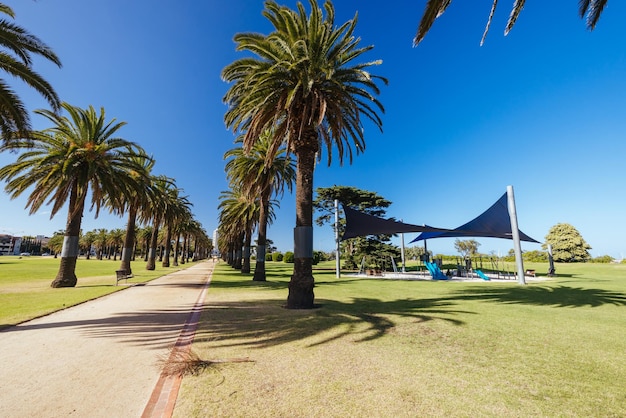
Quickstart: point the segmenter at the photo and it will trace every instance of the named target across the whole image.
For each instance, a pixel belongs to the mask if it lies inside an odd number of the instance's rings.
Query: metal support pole
[[[338,205],[338,201],[336,198],[334,202],[335,208],[335,234],[336,252],[335,257],[336,255],[336,278],[340,278],[340,251],[339,228],[339,220]]]
[[[521,247],[517,219],[515,201],[514,197],[513,186],[509,185],[507,188],[508,208],[511,226],[517,269],[517,280],[519,284],[524,285],[526,284],[525,279],[525,273],[523,265],[523,261]]]
[[[405,250],[404,233],[402,233],[400,234],[401,240],[401,249],[402,269],[402,273],[404,273],[406,272],[405,265]]]

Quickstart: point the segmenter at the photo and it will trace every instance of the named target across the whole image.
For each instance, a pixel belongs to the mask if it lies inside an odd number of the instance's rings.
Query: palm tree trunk
[[[265,258],[266,253],[267,215],[267,209],[269,205],[269,197],[267,191],[264,191],[261,197],[259,216],[259,224],[257,244],[257,256],[253,279],[255,281],[266,281]]]
[[[186,257],[188,252],[188,243],[189,233],[185,233],[183,237],[182,251],[181,256],[181,264],[185,264],[187,261]]]
[[[251,251],[252,231],[247,231],[245,234],[245,241],[243,249],[243,258],[242,262],[241,273],[249,274],[251,270],[251,260],[250,262],[251,255]]]
[[[152,234],[148,252],[148,258],[146,268],[148,270],[155,270],[156,266],[156,251],[157,247],[160,218],[156,217],[154,222]]]
[[[166,232],[165,243],[165,248],[163,256],[162,266],[165,267],[170,267],[170,263],[171,241],[171,232],[172,228],[170,224],[168,223]]]
[[[130,276],[132,273],[131,266],[131,262],[135,240],[135,229],[137,208],[138,207],[131,203],[129,210],[127,226],[124,244],[122,251],[120,270],[126,270]]]
[[[234,258],[234,263],[233,268],[239,270],[241,270],[242,266],[242,256],[243,238],[243,234],[240,234],[236,239],[236,244]]]
[[[75,180],[71,190],[66,229],[61,255],[60,267],[56,277],[51,284],[52,288],[69,287],[76,287],[77,279],[75,272],[76,263],[79,251],[79,239],[81,223],[83,212],[83,201],[78,199],[77,186],[77,181]]]
[[[181,234],[182,233],[178,232],[176,238],[176,240],[174,250],[174,257],[173,264],[174,266],[178,266],[179,265],[178,260],[180,248],[180,240]]]
[[[287,303],[287,309],[314,309],[314,278],[312,272],[313,250],[313,216],[313,177],[317,147],[317,138],[314,132],[304,132],[305,140],[296,145],[297,168],[296,183],[296,227],[294,231],[294,268],[289,285],[289,291]],[[315,136],[314,140],[305,141],[308,136]]]

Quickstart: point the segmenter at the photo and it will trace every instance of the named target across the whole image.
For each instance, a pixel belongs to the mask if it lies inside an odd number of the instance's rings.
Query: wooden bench
[[[533,277],[535,277],[535,270],[529,270],[531,269],[527,270],[526,269],[525,275]]]
[[[133,276],[129,274],[127,270],[116,270],[116,286],[120,283],[118,282],[125,279],[127,283],[128,278],[132,277]]]

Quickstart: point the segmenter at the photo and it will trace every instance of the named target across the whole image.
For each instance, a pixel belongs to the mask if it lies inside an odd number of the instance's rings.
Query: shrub
[[[266,253],[265,258],[266,261],[273,261],[272,253]]]
[[[279,262],[283,260],[283,254],[279,252],[276,252],[272,253],[272,261],[277,262]]]
[[[284,255],[283,261],[286,263],[294,263],[294,253],[290,251],[287,251]]]
[[[609,263],[613,262],[613,257],[612,257],[608,255],[603,255],[605,256],[594,257],[596,258],[591,259],[591,262],[596,263]]]

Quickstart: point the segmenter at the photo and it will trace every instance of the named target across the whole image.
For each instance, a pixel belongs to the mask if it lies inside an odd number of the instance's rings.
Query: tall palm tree
[[[108,230],[103,228],[95,230],[94,244],[96,247],[96,259],[102,260],[105,253],[106,241],[107,243]]]
[[[284,146],[278,149],[272,159],[268,159],[270,148],[273,144],[272,131],[266,130],[247,153],[241,146],[226,152],[224,158],[229,159],[226,164],[227,176],[231,184],[238,185],[249,194],[259,196],[259,219],[255,270],[253,280],[258,281],[266,281],[265,261],[267,232],[267,227],[273,218],[271,199],[273,195],[283,196],[285,187],[291,191],[295,176],[295,167]],[[242,142],[244,138],[240,137],[236,142]]]
[[[414,39],[414,45],[417,46],[423,39],[436,19],[443,14],[452,1],[450,0],[428,0],[424,12],[420,21],[416,35]],[[589,30],[594,29],[608,1],[609,0],[579,0],[579,13],[580,17],[586,20],[586,25]],[[504,32],[506,36],[515,24],[519,15],[525,4],[525,0],[515,0]],[[484,43],[487,34],[495,12],[498,0],[493,0],[489,16],[480,44]]]
[[[191,227],[193,220],[193,216],[190,210],[186,209],[181,212],[178,220],[174,228],[175,238],[174,242],[175,242],[173,262],[174,267],[179,265],[178,261],[181,253],[180,249],[181,245],[181,238]]]
[[[51,85],[36,72],[32,69],[33,55],[42,57],[61,67],[61,62],[54,52],[40,39],[23,28],[5,19],[0,19],[0,68],[9,75],[20,80],[37,91],[51,106],[53,110],[58,111],[61,105],[59,98]],[[11,144],[13,138],[27,138],[31,129],[29,116],[24,104],[4,79],[0,79],[0,126],[4,145],[11,147],[16,143]],[[4,3],[0,3],[0,13],[15,19],[14,11]]]
[[[80,229],[84,208],[89,196],[97,218],[105,197],[115,202],[139,187],[131,173],[140,169],[132,159],[141,150],[137,144],[114,136],[125,123],[113,120],[106,122],[104,108],[97,113],[93,107],[82,109],[63,102],[62,106],[70,117],[58,115],[48,110],[36,110],[54,125],[42,131],[32,132],[28,140],[22,139],[18,141],[25,150],[15,162],[0,169],[0,179],[7,180],[6,190],[13,199],[32,186],[33,190],[26,201],[32,215],[45,203],[52,203],[51,218],[69,201],[67,221],[59,271],[51,287],[74,287],[77,282],[75,268],[78,255]]]
[[[91,255],[91,248],[94,243],[96,239],[96,235],[95,231],[89,231],[82,235],[81,235],[79,243],[80,247],[84,250],[85,254],[87,260],[89,260]]]
[[[127,223],[121,257],[121,261],[120,270],[125,270],[127,274],[132,275],[131,260],[132,262],[136,240],[136,224],[138,212],[143,208],[150,206],[149,192],[150,194],[150,173],[155,164],[155,160],[144,152],[142,152],[134,156],[135,162],[142,170],[131,173],[135,178],[137,183],[141,184],[140,188],[135,190],[130,190],[130,195],[121,201],[122,206],[118,207],[113,206],[113,202],[107,202],[112,211],[120,214],[127,213]]]
[[[142,252],[144,260],[147,262],[148,258],[148,254],[150,245],[150,241],[152,234],[152,230],[153,230],[151,226],[146,226],[139,230],[138,238],[142,244]]]
[[[179,193],[183,190],[181,189],[175,188],[169,191],[168,196],[169,201],[164,215],[164,219],[166,227],[166,234],[164,242],[165,246],[164,255],[162,263],[162,267],[170,267],[170,258],[172,235],[178,222],[180,222],[186,215],[191,213],[190,208],[192,205],[187,196],[180,196]]]
[[[144,212],[143,216],[152,221],[152,233],[148,253],[148,257],[146,267],[147,270],[155,270],[156,266],[156,256],[159,234],[159,230],[163,222],[164,216],[168,209],[167,206],[169,201],[168,196],[169,191],[175,188],[174,180],[163,175],[153,176],[152,179],[150,196],[151,200],[149,207]]]
[[[118,260],[117,259],[118,249],[124,244],[125,230],[120,228],[117,228],[110,231],[107,238],[107,242],[113,254],[114,261]]]
[[[258,223],[259,211],[260,206],[258,197],[244,192],[238,188],[233,188],[232,190],[222,192],[220,196],[220,203],[218,207],[221,211],[219,215],[220,225],[224,225],[225,235],[232,238],[231,240],[236,252],[234,268],[241,269],[242,273],[250,273],[250,249],[254,227]]]
[[[296,226],[294,232],[294,268],[289,287],[287,308],[314,308],[312,264],[313,258],[313,175],[316,159],[322,148],[326,148],[329,165],[335,147],[341,164],[345,155],[352,159],[352,143],[359,154],[365,147],[362,118],[367,118],[381,129],[382,123],[378,113],[385,110],[375,96],[380,93],[377,82],[388,82],[383,78],[369,73],[366,69],[381,62],[353,63],[356,59],[374,47],[359,47],[360,38],[353,36],[357,20],[356,16],[339,27],[335,26],[333,4],[328,0],[324,4],[325,13],[314,0],[310,0],[311,10],[309,17],[302,3],[297,4],[297,12],[270,0],[265,2],[264,14],[275,30],[267,36],[255,33],[241,33],[234,36],[238,50],[251,52],[254,56],[238,59],[223,69],[222,78],[232,84],[223,99],[229,105],[225,117],[226,126],[244,134],[244,147],[248,151],[267,129],[273,129],[275,141],[270,149],[270,159],[284,142],[288,152],[295,155],[297,163],[296,190]]]

